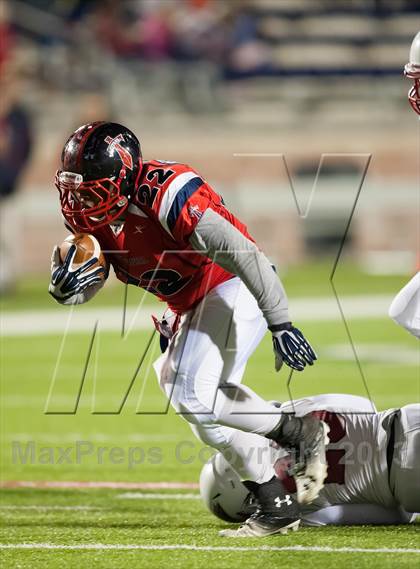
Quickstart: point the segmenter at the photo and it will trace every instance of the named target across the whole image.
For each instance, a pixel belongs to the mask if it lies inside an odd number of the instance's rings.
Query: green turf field
[[[91,333],[70,334],[66,340],[53,385],[57,356],[63,339],[56,335],[4,336],[1,343],[1,481],[91,481],[196,483],[202,465],[211,452],[194,439],[186,422],[169,410],[154,376],[150,363],[158,354],[157,341],[153,344],[120,412],[121,406],[151,331],[135,331],[122,341],[119,332],[100,333],[93,346],[89,366],[85,367]],[[263,541],[248,539],[233,542],[219,537],[217,533],[224,525],[206,511],[197,498],[195,488],[180,490],[142,490],[139,500],[124,497],[130,490],[8,488],[2,490],[0,512],[3,521],[1,543],[11,547],[0,550],[3,567],[165,567],[236,567],[241,564],[257,567],[290,564],[294,566],[333,567],[340,563],[347,567],[419,567],[419,526],[387,528],[306,528],[287,536],[267,538]],[[340,320],[301,322],[301,326],[319,354],[318,364],[291,379],[292,397],[333,392],[366,395],[366,385],[378,409],[419,401],[418,342],[384,316],[380,318],[348,319],[347,323],[360,361],[362,374],[352,353],[344,325]],[[245,381],[268,399],[288,400],[287,370],[274,373],[270,341],[267,336],[248,364]],[[34,281],[32,292],[19,295],[3,304],[3,310],[44,308],[47,304],[38,281]],[[368,293],[375,294],[392,293],[405,283],[404,276],[378,280],[369,278]],[[322,266],[312,279],[305,278],[306,286],[313,282],[309,296],[331,294],[326,271]],[[352,279],[344,272],[342,281],[337,281],[347,295],[365,291],[359,278]],[[122,286],[94,301],[118,304],[115,298],[122,298]],[[38,544],[38,548],[16,548],[16,544]],[[283,549],[296,547],[321,548],[317,551]],[[83,375],[84,381],[76,413],[75,408]],[[46,545],[66,546],[70,549],[46,549]],[[296,286],[297,295],[303,295],[304,286]],[[153,498],[153,492],[173,496]],[[384,550],[376,552],[354,551],[378,548]],[[413,549],[418,552],[385,550]],[[296,276],[289,277],[288,289]],[[49,318],[45,311],[39,318]]]
[[[419,556],[415,553],[389,552],[326,552],[322,548],[391,549],[413,549],[418,547],[418,527],[305,528],[286,536],[265,538],[263,543],[257,539],[242,539],[238,542],[217,537],[217,531],[226,525],[210,516],[203,508],[199,500],[193,498],[183,499],[152,499],[151,492],[143,493],[143,499],[131,500],[124,497],[128,492],[120,491],[91,490],[83,492],[34,490],[6,491],[2,504],[2,514],[11,526],[4,531],[2,541],[9,544],[18,543],[56,544],[73,546],[98,545],[98,550],[75,549],[47,550],[43,549],[5,550],[1,552],[4,567],[34,568],[67,567],[147,567],[160,568],[168,566],[178,569],[210,567],[235,568],[245,565],[249,567],[303,567],[308,564],[315,568],[335,567],[386,568],[418,567]],[[317,552],[269,550],[276,547],[321,547]],[[194,546],[199,549],[158,549],[170,546]],[[115,549],[100,549],[101,544],[114,545]],[[141,545],[149,549],[133,549]],[[246,552],[238,548],[249,548]]]

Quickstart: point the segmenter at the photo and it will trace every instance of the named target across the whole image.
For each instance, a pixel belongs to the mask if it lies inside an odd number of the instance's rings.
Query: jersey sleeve
[[[194,170],[189,169],[177,175],[170,181],[159,203],[157,213],[160,223],[169,235],[177,241],[188,243],[190,237],[205,211],[210,207],[225,218],[253,241],[249,235],[246,227],[226,208],[220,195],[212,189],[210,185]]]

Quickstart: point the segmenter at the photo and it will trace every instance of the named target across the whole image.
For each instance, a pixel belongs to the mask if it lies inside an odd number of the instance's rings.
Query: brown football
[[[74,269],[94,256],[98,257],[98,262],[91,267],[101,266],[105,268],[105,273],[108,272],[107,262],[101,250],[99,243],[96,238],[92,235],[83,233],[69,235],[59,247],[60,253],[60,260],[63,262],[72,244],[76,245],[76,253],[72,265]]]

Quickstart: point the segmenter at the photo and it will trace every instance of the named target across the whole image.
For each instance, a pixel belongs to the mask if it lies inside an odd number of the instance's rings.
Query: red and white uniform
[[[246,227],[224,206],[222,198],[203,180],[199,174],[187,165],[154,160],[144,163],[138,189],[128,209],[124,224],[119,232],[107,225],[93,232],[114,269],[119,280],[142,287],[167,302],[170,308],[178,313],[182,313],[196,306],[207,293],[219,284],[230,279],[233,275],[208,258],[193,250],[189,243],[189,238],[205,210],[210,208],[227,220],[245,236],[252,241]]]
[[[267,323],[278,324],[289,321],[287,297],[269,261],[257,247],[244,225],[224,206],[222,198],[188,165],[170,162],[150,161],[144,163],[136,190],[119,226],[115,223],[96,229],[93,233],[120,280],[148,290],[167,303],[170,308],[179,315],[179,327],[168,348],[155,366],[159,382],[174,408],[190,423],[197,436],[206,443],[225,452],[236,451],[246,476],[252,478],[259,475],[241,450],[259,440],[261,434],[271,432],[278,423],[278,417],[271,405],[246,386],[240,385],[247,361],[267,331]],[[88,290],[78,295],[77,303],[86,302]]]

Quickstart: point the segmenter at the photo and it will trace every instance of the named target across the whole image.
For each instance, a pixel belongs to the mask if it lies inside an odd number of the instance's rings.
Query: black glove
[[[311,346],[304,337],[300,330],[293,326],[290,321],[282,324],[268,327],[272,333],[273,346],[275,357],[275,368],[278,372],[282,366],[283,362],[294,370],[302,371],[307,364],[312,366],[317,357]]]
[[[90,268],[98,261],[98,258],[93,257],[77,267],[73,269],[72,265],[76,252],[76,245],[71,245],[62,265],[60,259],[59,248],[56,246],[53,251],[51,261],[51,280],[49,286],[49,292],[59,303],[67,300],[73,296],[82,292],[89,287],[102,281],[105,270],[103,267]]]

